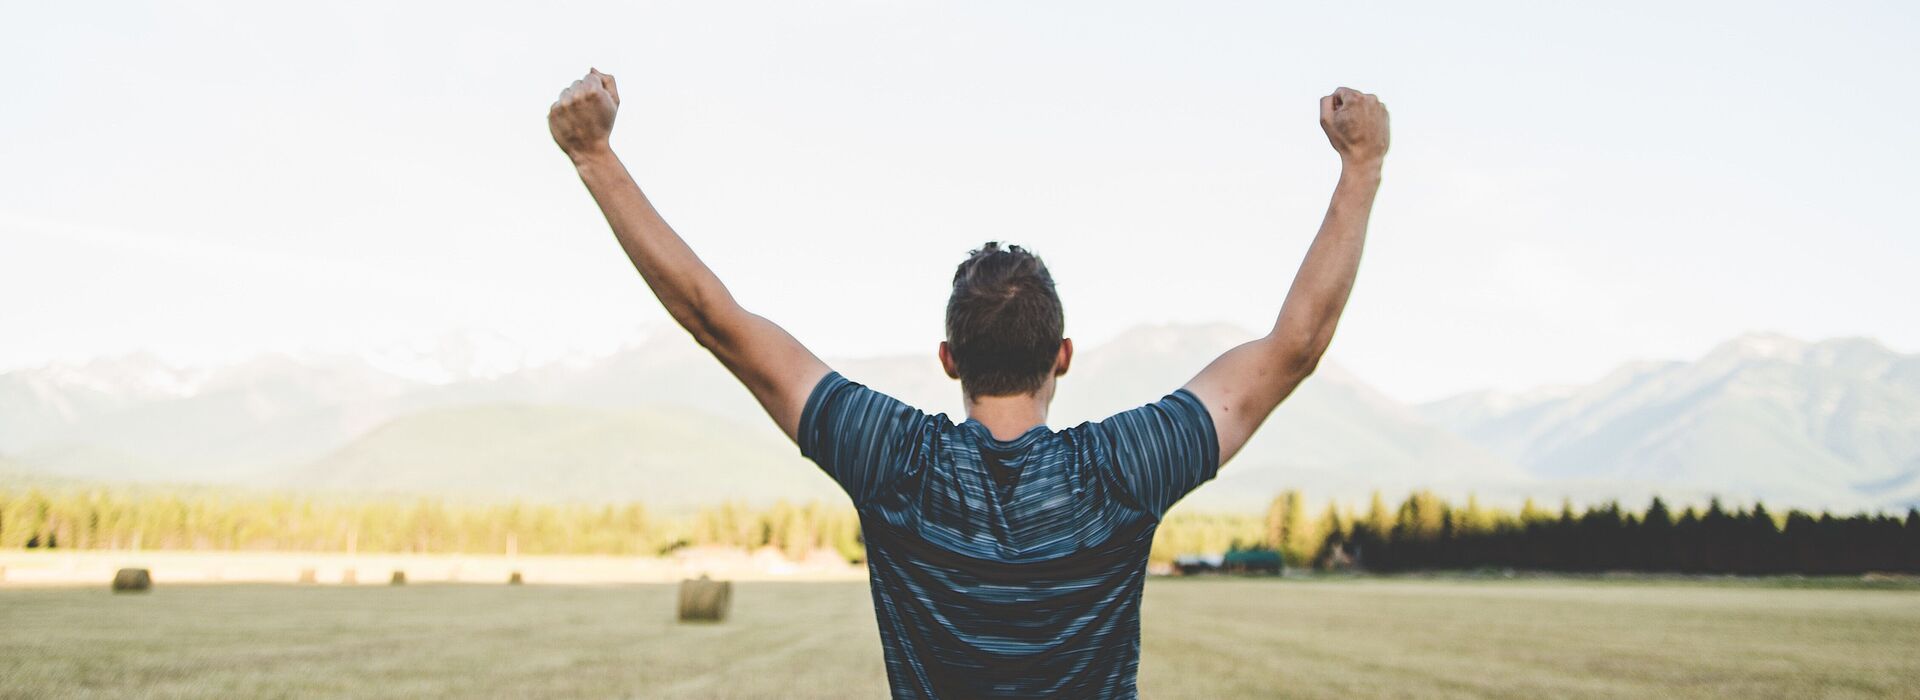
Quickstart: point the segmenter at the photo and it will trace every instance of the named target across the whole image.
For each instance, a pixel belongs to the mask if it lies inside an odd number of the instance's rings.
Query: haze
[[[1362,275],[1331,357],[1398,399],[1423,401],[1459,391],[1591,380],[1627,358],[1693,358],[1724,339],[1758,329],[1809,338],[1867,334],[1907,353],[1920,346],[1911,193],[1919,189],[1914,7],[1892,3],[1818,7],[1612,3],[1584,8],[1406,3],[1362,9],[1111,5],[603,3],[544,8],[466,3],[425,10],[376,2],[286,6],[238,3],[110,7],[42,2],[12,9],[0,35],[0,343],[0,371],[147,349],[181,362],[215,362],[271,348],[367,349],[469,328],[549,354],[617,346],[666,318],[628,266],[543,124],[548,102],[590,65],[619,76],[625,102],[614,144],[667,217],[748,304],[830,357],[932,351],[952,265],[982,240],[1007,239],[1038,249],[1056,269],[1073,337],[1097,343],[1139,323],[1227,321],[1253,331],[1269,325],[1324,207],[1338,165],[1315,121],[1315,98],[1342,84],[1381,94],[1394,113],[1394,145]]]

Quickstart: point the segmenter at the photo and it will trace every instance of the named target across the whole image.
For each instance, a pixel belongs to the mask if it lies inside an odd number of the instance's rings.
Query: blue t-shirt
[[[1133,697],[1139,657],[1139,612],[1149,548],[1159,519],[1174,502],[1217,473],[1218,443],[1211,417],[1196,396],[1183,389],[1149,405],[1056,432],[1041,425],[1010,441],[998,440],[977,420],[954,425],[944,414],[931,416],[832,372],[816,386],[804,407],[797,438],[802,453],[833,477],[851,497],[860,515],[869,563],[871,588],[892,691],[896,697]]]

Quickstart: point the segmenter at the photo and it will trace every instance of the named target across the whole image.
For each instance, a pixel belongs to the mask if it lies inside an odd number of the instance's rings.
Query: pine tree
[[[1638,529],[1634,559],[1641,570],[1658,571],[1671,570],[1673,559],[1672,555],[1674,522],[1667,506],[1661,498],[1655,496],[1649,505]]]
[[[1911,573],[1920,573],[1920,508],[1910,508],[1903,526],[1903,536],[1902,565],[1899,570]]]
[[[1350,536],[1347,524],[1343,518],[1338,504],[1330,501],[1314,529],[1320,534],[1320,543],[1314,554],[1312,564],[1315,568],[1326,569],[1336,551],[1344,551]]]
[[[1366,525],[1374,536],[1384,538],[1391,530],[1392,522],[1383,500],[1380,492],[1376,490],[1372,494],[1366,520]]]
[[[1289,513],[1289,502],[1286,494],[1292,492],[1286,492],[1273,498],[1267,509],[1264,524],[1264,535],[1262,541],[1265,547],[1277,551],[1283,550],[1287,541],[1287,521]]]
[[[1551,520],[1551,516],[1537,505],[1533,498],[1529,497],[1524,500],[1520,514],[1520,520],[1523,525],[1530,526],[1547,522]]]
[[[1458,516],[1455,521],[1455,532],[1461,535],[1471,537],[1478,537],[1490,534],[1493,530],[1493,519],[1491,513],[1481,506],[1475,494],[1469,493],[1465,507],[1458,512]]]
[[[1318,548],[1313,541],[1314,534],[1310,528],[1303,497],[1298,490],[1289,490],[1284,493],[1285,513],[1281,546],[1286,561],[1293,565],[1303,564],[1311,560]]]

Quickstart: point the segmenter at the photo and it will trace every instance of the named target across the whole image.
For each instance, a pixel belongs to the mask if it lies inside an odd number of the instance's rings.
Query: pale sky
[[[1920,158],[1920,19],[1911,3],[1674,6],[1613,2],[1570,7],[1409,3],[1364,8],[977,2],[450,4],[433,11],[399,3],[32,3],[8,10],[0,43],[0,370],[142,350],[204,363],[270,349],[371,347],[473,328],[546,349],[602,347],[666,318],[619,252],[543,122],[550,100],[590,65],[619,76],[624,102],[613,144],[670,221],[751,309],[779,321],[824,356],[932,352],[953,264],[985,239],[1018,241],[1047,257],[1066,301],[1069,333],[1085,346],[1139,323],[1225,321],[1265,330],[1320,219],[1338,167],[1316,122],[1316,98],[1343,84],[1379,94],[1393,112],[1394,141],[1361,275],[1331,357],[1395,398],[1421,401],[1468,389],[1588,381],[1630,358],[1689,358],[1736,334],[1763,329],[1808,338],[1868,334],[1905,353],[1920,350],[1920,238],[1912,221]]]

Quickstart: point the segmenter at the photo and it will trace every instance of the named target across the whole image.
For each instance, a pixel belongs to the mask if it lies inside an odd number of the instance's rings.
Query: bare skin
[[[741,381],[789,438],[796,437],[803,405],[813,387],[829,372],[828,366],[780,326],[741,307],[723,284],[658,213],[607,143],[620,103],[614,77],[593,70],[564,90],[549,110],[550,131],[601,208],[623,250],[671,316]]]
[[[1070,339],[1063,339],[1051,374],[1040,387],[1030,394],[1003,395],[977,395],[964,393],[966,415],[986,427],[996,439],[1009,440],[1018,437],[1034,427],[1046,423],[1051,402],[1055,395],[1058,378],[1065,375],[1071,364],[1073,353],[1073,343]],[[949,344],[943,340],[937,352],[947,376],[958,381],[960,377]]]
[[[811,389],[829,372],[828,366],[780,326],[741,307],[719,279],[658,214],[607,142],[621,101],[613,76],[593,70],[563,91],[549,112],[550,131],[599,205],[622,248],[670,315],[747,387],[789,439],[797,436],[800,414]],[[1387,110],[1374,96],[1343,88],[1320,100],[1320,121],[1344,166],[1326,216],[1293,283],[1271,333],[1224,353],[1185,385],[1208,407],[1219,434],[1221,463],[1233,456],[1279,403],[1312,372],[1328,346],[1354,282],[1389,135]],[[1072,340],[1063,340],[1052,374],[1035,393],[1010,396],[966,396],[966,413],[1000,439],[1012,439],[1045,422],[1059,379],[1071,367]],[[948,374],[958,379],[949,349],[943,342],[938,353]]]
[[[1218,432],[1222,465],[1238,452],[1270,413],[1315,369],[1330,343],[1354,283],[1390,137],[1388,111],[1376,96],[1342,87],[1320,100],[1320,123],[1342,161],[1342,170],[1323,223],[1294,279],[1270,334],[1227,351],[1185,385],[1208,407]]]

